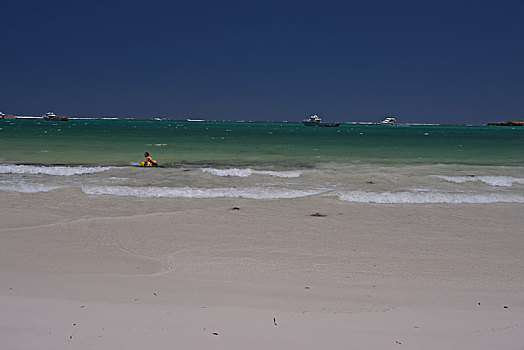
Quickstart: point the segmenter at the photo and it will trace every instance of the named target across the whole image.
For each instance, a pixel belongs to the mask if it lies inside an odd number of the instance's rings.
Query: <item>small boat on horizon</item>
[[[392,117],[386,117],[382,122],[381,120],[380,124],[389,125],[395,125],[396,123],[396,118]]]
[[[13,119],[17,119],[17,116],[13,115],[7,115],[1,112],[0,113],[0,120],[3,119],[9,118]]]
[[[309,119],[306,119],[302,121],[305,126],[310,126],[329,127],[337,127],[341,124],[338,122],[332,123],[326,122],[322,122],[322,119],[315,114],[315,115],[310,116]]]
[[[68,121],[68,119],[67,117],[57,116],[52,112],[47,112],[41,117],[46,120],[53,120],[64,121]]]

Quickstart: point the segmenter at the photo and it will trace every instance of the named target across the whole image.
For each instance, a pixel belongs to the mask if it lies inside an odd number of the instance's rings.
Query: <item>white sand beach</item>
[[[3,349],[210,349],[524,349],[524,221],[522,204],[357,204],[319,197],[279,200],[211,199],[147,199],[84,195],[78,188],[35,194],[0,192],[0,337]]]

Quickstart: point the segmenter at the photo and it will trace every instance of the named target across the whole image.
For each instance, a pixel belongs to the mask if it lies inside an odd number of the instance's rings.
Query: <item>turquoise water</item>
[[[212,197],[283,198],[324,195],[350,201],[406,202],[469,202],[524,201],[524,128],[510,127],[428,125],[365,125],[343,124],[337,128],[305,127],[301,123],[255,122],[193,122],[173,120],[126,120],[74,119],[67,122],[47,122],[42,119],[0,120],[0,148],[4,151],[0,158],[0,190],[35,192],[66,187],[80,187],[87,195],[103,195],[207,198]],[[132,166],[141,161],[146,150],[165,167],[147,172]]]
[[[0,125],[0,147],[5,151],[1,157],[4,161],[43,164],[101,164],[124,165],[140,160],[144,151],[148,151],[164,165],[197,164],[240,165],[313,165],[323,162],[356,162],[394,164],[433,163],[524,165],[524,128],[512,127],[462,126],[378,125],[353,125],[343,124],[337,128],[306,127],[299,123],[235,122],[194,122],[167,120],[73,120],[67,122],[46,122],[41,119],[18,119],[13,121],[1,120]]]

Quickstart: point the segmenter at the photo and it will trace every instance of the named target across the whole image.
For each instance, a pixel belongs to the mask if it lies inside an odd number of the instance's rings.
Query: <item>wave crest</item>
[[[469,181],[473,182],[475,181],[479,181],[491,186],[510,187],[514,184],[524,184],[524,178],[519,178],[508,176],[435,176],[438,178],[450,182],[457,183],[461,184]]]
[[[284,178],[295,178],[301,176],[301,171],[272,171],[254,170],[249,168],[241,169],[237,168],[223,169],[208,168],[204,168],[200,170],[204,171],[203,172],[218,176],[244,177],[247,177],[253,174],[267,175]]]
[[[371,203],[396,204],[412,203],[416,204],[433,203],[469,203],[476,204],[501,202],[502,203],[524,203],[524,196],[507,194],[473,194],[432,192],[428,191],[424,192],[385,192],[379,193],[360,191],[353,191],[338,194],[339,200],[348,202]]]
[[[77,167],[63,166],[45,166],[23,165],[0,165],[0,174],[39,174],[55,176],[68,176],[90,174],[102,172],[109,170],[115,167],[103,167],[101,166],[93,167],[75,166]]]
[[[110,195],[128,197],[126,196],[153,198],[151,197],[162,198],[236,198],[259,199],[281,199],[305,197],[319,194],[323,191],[315,190],[303,190],[271,188],[254,187],[244,188],[201,188],[187,187],[177,188],[148,186],[150,187],[116,186],[82,186],[82,190],[85,194],[94,195]]]

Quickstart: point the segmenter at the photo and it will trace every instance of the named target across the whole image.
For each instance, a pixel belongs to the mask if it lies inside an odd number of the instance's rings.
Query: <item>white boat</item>
[[[4,115],[6,115],[4,113],[0,112],[0,119],[4,119]]]
[[[314,126],[317,124],[322,122],[321,118],[316,115],[317,114],[310,116],[309,119],[307,119],[303,120],[303,124],[307,126]]]
[[[381,120],[380,124],[392,125],[396,124],[396,119],[393,117],[389,117],[385,118],[382,122]]]
[[[322,122],[322,119],[315,114],[315,115],[310,116],[309,119],[306,119],[302,121],[304,125],[309,126],[331,127],[337,127],[341,124],[339,123],[332,123]]]

